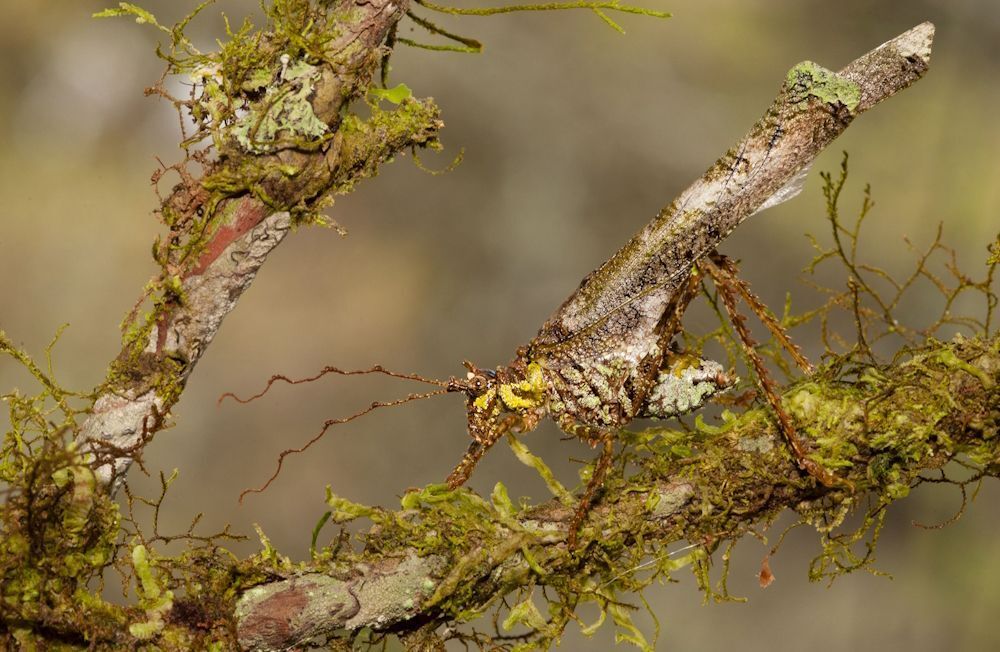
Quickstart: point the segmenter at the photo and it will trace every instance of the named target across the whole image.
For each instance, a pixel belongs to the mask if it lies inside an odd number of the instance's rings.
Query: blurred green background
[[[628,33],[620,36],[587,11],[441,20],[442,24],[485,42],[487,51],[476,56],[398,49],[391,78],[439,101],[446,121],[444,154],[425,156],[427,166],[443,168],[464,147],[465,162],[449,175],[430,176],[402,157],[329,211],[351,234],[343,240],[332,230],[304,229],[278,249],[206,354],[175,411],[176,426],[159,434],[146,453],[151,471],[181,469],[164,507],[161,531],[183,531],[194,512],[203,512],[205,532],[229,523],[245,534],[258,522],[281,551],[302,559],[323,504],[323,486],[355,501],[393,505],[407,487],[443,480],[466,446],[462,398],[451,396],[374,414],[334,431],[306,454],[291,458],[270,491],[237,505],[237,494],[269,476],[278,451],[306,440],[324,420],[412,390],[398,381],[366,378],[330,379],[307,387],[279,388],[253,406],[215,405],[222,391],[255,391],[272,372],[306,375],[326,364],[360,368],[375,363],[440,377],[458,374],[464,357],[486,366],[506,362],[578,283],[741,136],[766,108],[789,66],[808,58],[834,69],[925,19],[938,25],[931,70],[925,80],[861,118],[820,160],[817,169],[836,169],[843,148],[852,152],[852,181],[845,194],[846,206],[858,206],[864,182],[871,182],[877,204],[863,248],[870,259],[902,274],[912,259],[901,237],[927,244],[940,221],[964,268],[978,275],[997,227],[1000,152],[1000,3],[990,0],[670,0],[648,0],[644,6],[674,12],[671,21],[617,15]],[[157,32],[125,20],[90,20],[105,2],[42,3],[35,0],[5,0],[0,36],[0,328],[37,355],[62,323],[71,323],[54,355],[57,375],[65,385],[86,390],[99,382],[119,346],[118,324],[155,270],[148,251],[157,229],[149,178],[158,158],[176,161],[178,124],[171,106],[141,94],[162,70],[152,51]],[[876,565],[895,579],[857,573],[827,586],[806,582],[808,560],[818,552],[816,535],[799,528],[771,563],[778,581],[763,592],[754,577],[766,548],[751,539],[737,547],[729,588],[750,603],[705,606],[689,575],[646,595],[662,626],[661,649],[830,650],[984,650],[1000,643],[994,612],[1000,596],[996,483],[987,483],[963,519],[944,530],[917,529],[910,523],[945,521],[961,503],[957,489],[922,488],[892,509]],[[775,307],[790,289],[801,306],[815,304],[815,295],[795,279],[812,254],[803,233],[827,234],[816,172],[799,198],[748,221],[724,244],[723,251],[743,260],[744,276]],[[485,492],[500,478],[519,493],[544,500],[545,488],[501,446],[479,468],[470,484]],[[575,468],[567,458],[593,455],[577,442],[562,442],[548,423],[525,441],[569,480]],[[237,19],[258,9],[255,2],[220,2],[199,19],[195,31],[206,48],[221,28],[220,9]],[[613,645],[610,627],[588,640],[570,632],[563,650],[606,650]],[[921,325],[940,303],[925,291],[908,304],[905,319]],[[175,0],[144,1],[168,25],[195,3]],[[32,387],[8,361],[0,359],[0,388]],[[821,353],[814,327],[795,334],[812,356]],[[140,493],[153,493],[156,483],[134,470],[129,481]],[[257,549],[254,540],[233,546],[242,555]],[[688,328],[712,327],[695,316]]]

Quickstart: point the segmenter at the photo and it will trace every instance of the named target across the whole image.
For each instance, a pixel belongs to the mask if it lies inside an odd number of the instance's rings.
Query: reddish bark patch
[[[196,265],[187,275],[189,277],[203,274],[214,261],[234,242],[260,223],[269,213],[266,206],[262,205],[259,201],[246,197],[239,200],[240,204],[235,210],[235,217],[231,223],[222,225],[214,234],[202,253]]]
[[[238,637],[241,642],[251,640],[260,642],[287,641],[292,636],[298,619],[309,602],[308,596],[304,592],[301,587],[293,585],[287,589],[278,592],[256,605],[252,613],[243,618],[238,627]]]
[[[161,313],[157,318],[157,343],[155,352],[158,354],[162,352],[166,342],[167,332],[167,322],[166,313]]]

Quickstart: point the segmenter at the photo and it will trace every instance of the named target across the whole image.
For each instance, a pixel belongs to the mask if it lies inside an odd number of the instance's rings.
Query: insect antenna
[[[225,398],[230,398],[239,403],[246,404],[255,401],[268,393],[275,383],[282,382],[292,385],[309,383],[331,374],[346,376],[377,374],[434,385],[440,388],[432,391],[421,393],[412,393],[403,398],[390,401],[375,401],[363,410],[349,416],[325,421],[321,429],[303,445],[297,448],[286,449],[279,454],[275,471],[261,487],[244,489],[238,498],[241,504],[248,493],[262,493],[268,488],[281,472],[285,458],[289,455],[304,452],[321,439],[331,427],[350,422],[379,408],[395,406],[410,402],[460,390],[462,383],[455,379],[444,381],[427,378],[417,374],[391,371],[378,364],[368,369],[350,370],[328,365],[312,376],[294,379],[282,374],[273,375],[262,390],[246,398],[242,398],[231,392],[223,393],[218,400],[219,405]]]
[[[412,393],[403,398],[390,401],[373,401],[369,406],[350,416],[325,421],[321,429],[303,445],[297,448],[286,449],[279,454],[275,470],[265,483],[256,488],[248,488],[242,491],[238,499],[241,504],[246,495],[252,493],[261,493],[268,488],[281,472],[285,458],[289,455],[304,452],[321,439],[331,427],[350,422],[379,408],[397,406],[414,400],[418,400],[444,394],[449,392],[448,384],[434,381],[427,381],[433,384],[442,384],[444,388],[422,393]],[[352,375],[356,373],[368,373],[364,371],[360,372],[337,372],[346,375]],[[243,401],[234,396],[233,398],[243,403],[248,402],[256,397]],[[398,377],[408,377],[394,374],[389,374]],[[378,368],[379,372],[387,373]],[[317,378],[324,374],[320,373]],[[294,385],[293,381],[288,381]]]
[[[356,370],[346,370],[331,366],[326,366],[313,376],[297,379],[293,379],[281,374],[273,375],[267,382],[265,386],[260,392],[246,398],[242,398],[231,392],[226,392],[219,397],[217,403],[221,404],[224,399],[230,398],[242,404],[250,403],[264,396],[276,382],[283,382],[292,385],[302,384],[315,381],[327,375],[332,374],[347,376],[371,374],[381,374],[396,378],[416,381],[447,388],[452,385],[454,381],[444,381],[426,378],[417,374],[397,372],[386,369],[380,365],[376,365],[368,369]]]

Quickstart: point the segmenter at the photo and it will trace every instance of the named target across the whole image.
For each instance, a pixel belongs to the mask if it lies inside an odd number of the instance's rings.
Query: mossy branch
[[[820,369],[814,376],[785,388],[782,398],[798,429],[820,441],[821,452],[854,487],[831,490],[817,485],[797,468],[766,410],[749,410],[721,426],[688,432],[650,431],[625,436],[624,446],[635,452],[627,458],[642,469],[626,479],[616,474],[587,518],[574,551],[565,544],[573,509],[557,498],[532,508],[512,506],[500,484],[489,502],[463,489],[454,492],[435,486],[403,496],[404,510],[345,511],[339,498],[341,520],[361,515],[375,522],[358,552],[341,545],[338,553],[244,592],[236,607],[239,641],[247,649],[284,649],[345,628],[354,636],[366,628],[399,634],[474,619],[513,593],[527,600],[533,587],[548,587],[550,617],[532,642],[543,646],[562,631],[579,603],[593,602],[605,611],[619,599],[689,563],[711,593],[708,560],[714,550],[749,533],[761,533],[786,508],[822,533],[824,549],[813,568],[814,579],[868,565],[872,559],[853,550],[853,543],[874,535],[888,506],[957,458],[973,469],[974,478],[1000,473],[1000,339],[957,339],[948,343],[929,341],[888,366],[857,366],[844,359]],[[837,532],[848,513],[860,510],[867,516],[856,534]],[[697,546],[679,560],[667,554],[669,544],[689,541]]]
[[[487,7],[458,7],[442,5],[425,0],[414,0],[414,3],[431,11],[454,16],[490,16],[520,12],[570,10],[579,9],[590,10],[600,19],[617,32],[624,34],[625,30],[605,12],[611,11],[655,18],[671,18],[670,13],[621,3],[617,0],[583,0],[564,2],[515,4]],[[433,34],[437,34],[457,43],[459,45],[442,45],[428,44],[401,37],[395,38],[399,43],[423,49],[471,53],[479,53],[484,48],[479,41],[450,32],[432,22],[409,11],[406,15],[418,25]]]
[[[218,330],[269,255],[295,224],[326,223],[322,210],[400,152],[423,147],[438,148],[437,135],[443,125],[435,102],[401,93],[368,98],[373,78],[384,57],[386,39],[406,10],[406,3],[383,0],[333,3],[304,0],[276,0],[265,7],[268,24],[260,30],[247,23],[229,31],[229,38],[215,53],[198,52],[182,34],[190,16],[171,29],[160,26],[151,14],[128,3],[100,15],[133,15],[171,35],[169,46],[159,54],[168,62],[167,75],[185,74],[193,81],[189,98],[171,97],[162,81],[150,91],[165,96],[196,129],[185,137],[186,161],[155,174],[154,181],[171,172],[179,178],[157,211],[169,232],[154,244],[154,257],[162,269],[126,320],[123,348],[102,387],[97,390],[92,416],[84,422],[76,439],[94,459],[100,483],[114,491],[149,439],[166,424],[170,407],[177,401],[192,370]],[[351,110],[354,102],[367,102],[369,117],[363,120]]]

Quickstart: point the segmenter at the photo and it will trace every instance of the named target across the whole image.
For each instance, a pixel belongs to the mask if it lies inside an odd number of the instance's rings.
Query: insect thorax
[[[537,363],[513,364],[511,367],[498,369],[494,374],[495,378],[483,392],[471,400],[471,407],[487,411],[492,405],[498,414],[500,411],[521,412],[534,410],[544,406],[546,402],[546,386],[541,367]]]

